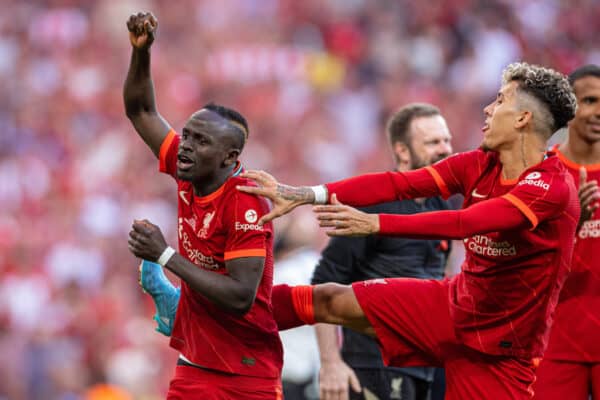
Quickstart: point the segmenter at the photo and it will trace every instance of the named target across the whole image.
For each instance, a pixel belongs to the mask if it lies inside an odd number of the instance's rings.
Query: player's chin
[[[186,181],[192,181],[194,176],[194,175],[189,169],[185,170],[179,169],[178,167],[177,172],[177,177],[179,180]]]

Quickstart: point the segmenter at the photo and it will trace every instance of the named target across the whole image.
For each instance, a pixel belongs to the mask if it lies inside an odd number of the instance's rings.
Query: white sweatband
[[[163,252],[160,256],[157,261],[157,263],[164,267],[170,259],[175,253],[176,252],[172,247],[168,246]]]
[[[327,188],[323,185],[320,185],[316,186],[312,186],[309,188],[313,191],[315,200],[314,199],[314,204],[327,204],[328,200],[328,193]]]

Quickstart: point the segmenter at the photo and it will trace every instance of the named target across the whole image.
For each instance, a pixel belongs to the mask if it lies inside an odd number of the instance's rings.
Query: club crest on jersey
[[[256,211],[252,209],[250,209],[246,211],[245,215],[245,219],[248,223],[252,224],[256,222],[258,217]]]
[[[216,211],[211,211],[213,212],[207,212],[204,217],[203,222],[203,226],[200,231],[199,230],[198,236],[203,239],[207,238],[210,225],[211,222],[214,217]]]

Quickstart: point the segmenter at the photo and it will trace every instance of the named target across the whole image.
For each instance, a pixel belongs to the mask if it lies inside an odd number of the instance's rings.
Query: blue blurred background
[[[171,2],[144,0],[56,0],[38,1],[2,0],[0,18],[0,281],[0,400],[70,399],[163,399],[177,354],[168,348],[167,339],[153,331],[152,304],[137,285],[137,262],[127,249],[126,238],[132,218],[147,218],[161,226],[173,246],[176,242],[176,197],[170,178],[157,174],[157,162],[126,120],[120,93],[129,62],[130,47],[125,22],[131,12],[150,9],[160,20],[153,52],[153,72],[160,111],[178,130],[191,113],[210,100],[239,109],[250,122],[250,138],[242,158],[247,168],[264,168],[290,184],[314,184],[363,172],[389,169],[393,166],[383,129],[387,116],[409,101],[427,101],[438,105],[447,118],[457,152],[479,145],[483,106],[494,97],[505,65],[518,60],[543,64],[567,73],[583,63],[600,63],[600,0],[430,0],[426,1],[308,0],[180,0]],[[279,280],[307,280],[325,239],[308,211],[298,211],[278,222],[278,265],[287,265]],[[311,328],[292,340],[286,359],[286,380],[306,381],[318,371]]]

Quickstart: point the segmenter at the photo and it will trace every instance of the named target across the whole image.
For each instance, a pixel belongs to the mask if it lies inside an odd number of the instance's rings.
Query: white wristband
[[[313,191],[315,199],[314,204],[327,204],[328,200],[328,193],[326,187],[323,185],[319,185],[317,186],[312,186],[309,188]]]
[[[172,247],[168,246],[163,252],[160,256],[157,261],[157,263],[164,267],[170,259],[175,253],[175,251]]]

